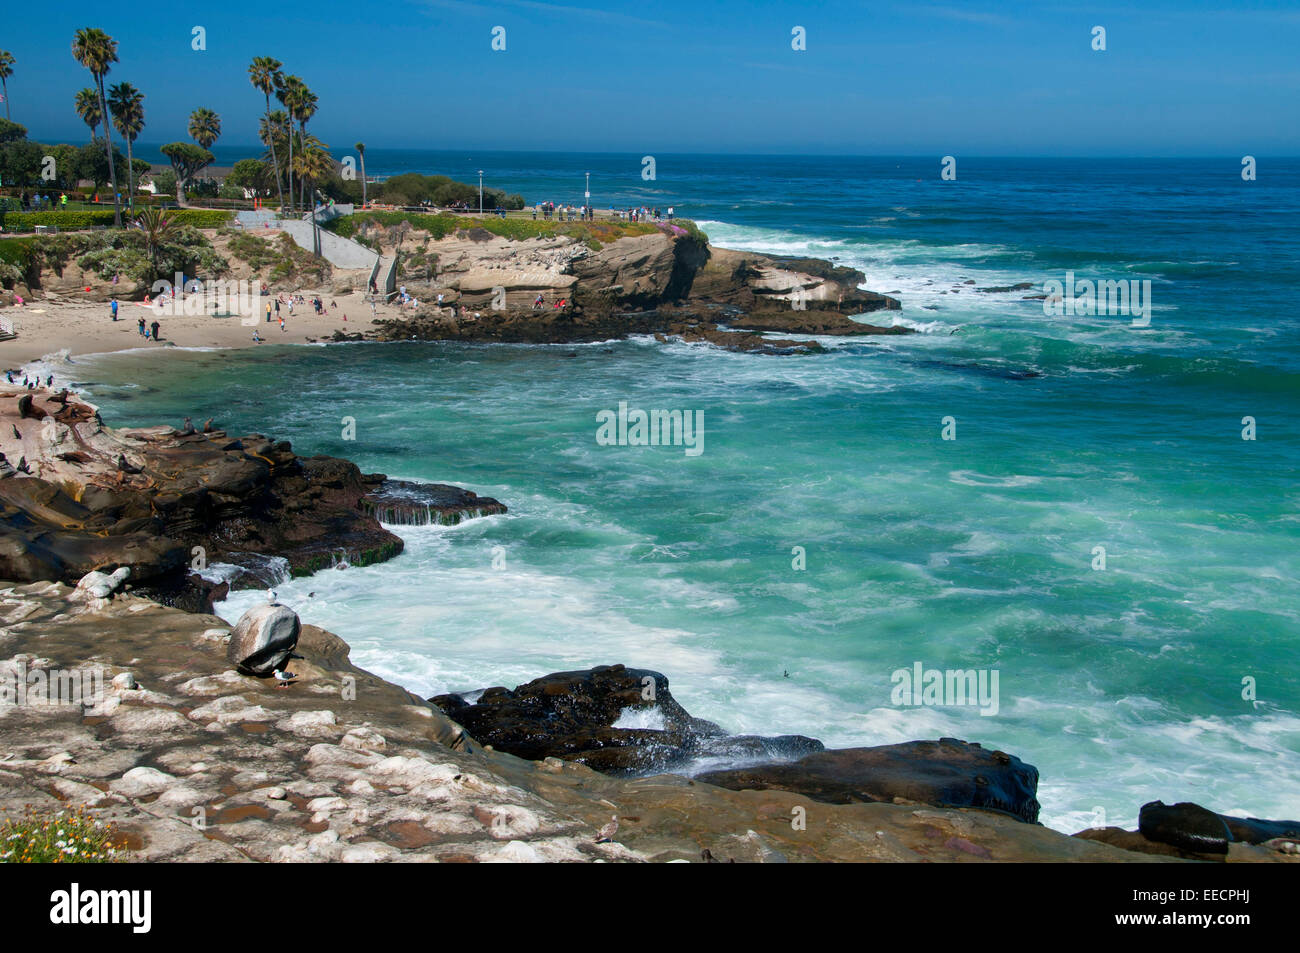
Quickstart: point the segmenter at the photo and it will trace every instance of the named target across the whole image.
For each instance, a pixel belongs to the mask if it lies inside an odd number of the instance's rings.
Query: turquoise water
[[[1194,800],[1221,811],[1278,817],[1300,816],[1300,593],[1300,491],[1300,352],[1293,298],[1300,283],[1296,162],[1261,164],[1273,177],[1243,184],[1235,162],[984,162],[940,183],[937,160],[835,160],[756,159],[693,157],[703,170],[665,197],[701,220],[716,244],[836,258],[865,270],[871,290],[897,293],[905,308],[886,317],[924,332],[882,343],[826,339],[827,355],[762,357],[642,339],[576,347],[391,344],[111,355],[56,370],[84,386],[111,422],[141,424],[192,417],[291,439],[299,453],[336,453],[393,476],[460,483],[508,503],[511,513],[451,527],[400,528],[408,551],[383,566],[332,571],[279,586],[280,598],[352,643],[356,661],[423,694],[519,682],[551,671],[616,661],[663,671],[688,710],[739,732],[807,733],[838,747],[951,735],[1005,748],[1040,768],[1044,822],[1070,832],[1104,819],[1132,827],[1145,800]],[[1152,280],[1151,326],[1135,329],[1127,316],[1047,317],[1032,291],[980,293],[975,288],[1064,278],[1066,269],[1088,278]],[[679,447],[598,446],[596,414],[623,401],[635,408],[704,412],[704,453],[690,457]],[[919,661],[928,669],[996,669],[1001,692],[996,716],[970,706],[895,706],[891,673]],[[564,159],[516,158],[540,182]],[[249,592],[222,606],[231,618],[261,596]],[[341,439],[343,416],[356,418],[356,441]],[[1257,440],[1242,440],[1244,416],[1256,419]],[[942,440],[943,418],[955,419],[956,440]],[[1245,677],[1256,679],[1256,700],[1242,699]],[[1106,548],[1106,569],[1094,569],[1096,546]]]

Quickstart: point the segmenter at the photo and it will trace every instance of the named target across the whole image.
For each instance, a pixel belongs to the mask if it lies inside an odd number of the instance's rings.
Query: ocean
[[[900,297],[903,310],[870,317],[922,333],[881,339],[825,338],[825,355],[759,356],[641,338],[579,347],[407,343],[112,354],[60,368],[119,426],[215,417],[221,427],[290,439],[299,453],[334,453],[395,477],[458,483],[506,502],[511,512],[450,527],[398,527],[407,551],[392,562],[283,582],[280,599],[352,644],[354,661],[423,695],[518,683],[554,671],[618,662],[663,671],[684,707],[737,733],[804,733],[839,748],[951,735],[1006,750],[1039,767],[1043,823],[1069,833],[1099,823],[1134,826],[1143,802],[1193,800],[1223,813],[1300,817],[1300,343],[1300,160],[1259,157],[1257,180],[1243,181],[1241,158],[1171,160],[956,158],[956,179],[942,179],[940,158],[655,156],[653,181],[639,155],[383,152],[367,151],[369,173],[441,172],[545,201],[580,204],[588,171],[594,206],[654,205],[697,220],[716,246],[828,258],[864,271],[867,289]],[[703,452],[597,443],[597,413],[628,407],[703,413]],[[900,703],[898,671],[997,672],[998,705]],[[1150,305],[1143,315],[1046,312],[1036,293],[1067,278],[1124,283]],[[231,620],[264,594],[236,593],[220,609]],[[343,440],[343,417],[356,418],[356,440]]]

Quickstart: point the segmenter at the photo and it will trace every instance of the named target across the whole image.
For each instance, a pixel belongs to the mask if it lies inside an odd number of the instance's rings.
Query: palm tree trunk
[[[289,152],[289,159],[287,172],[290,202],[289,214],[291,215],[295,212],[293,185],[293,145],[292,116],[290,116],[290,122],[288,130]]]
[[[98,87],[101,112],[106,130],[106,150],[109,164],[111,184],[113,191],[114,199],[115,227],[120,228],[122,224],[119,194],[111,141],[111,123],[108,119],[109,115],[105,93],[103,75],[99,74],[96,78]]]
[[[364,152],[361,152],[360,156],[361,164],[361,170],[363,181],[363,211],[366,207],[367,202],[366,199],[366,176],[365,169]]]
[[[275,136],[270,115],[269,94],[267,91],[266,96],[267,126],[269,145],[272,153],[275,172],[277,191],[279,198],[279,203],[282,210],[284,206],[284,201],[277,155],[275,147]]]
[[[301,205],[304,211],[311,210],[307,203],[308,197],[306,193],[306,175],[300,178]],[[301,133],[303,140],[303,149],[306,150],[306,143],[305,120],[301,122]]]
[[[6,109],[6,119],[10,121],[10,104],[7,92],[7,80],[0,80],[0,85],[2,83]]]
[[[132,140],[130,137],[124,137],[127,139],[128,153],[128,201],[130,210],[133,214],[134,208],[134,202],[133,163]]]

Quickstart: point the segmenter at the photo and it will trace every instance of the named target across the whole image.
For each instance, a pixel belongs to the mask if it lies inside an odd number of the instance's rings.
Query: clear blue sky
[[[71,107],[76,90],[90,83],[69,52],[76,28],[98,26],[118,39],[120,58],[108,81],[130,80],[146,94],[146,143],[185,139],[185,118],[194,107],[207,106],[223,116],[223,145],[253,144],[263,101],[246,79],[251,57],[272,54],[319,93],[321,109],[310,128],[337,152],[363,139],[368,146],[595,151],[1010,155],[1295,155],[1300,147],[1300,3],[1185,0],[1129,3],[887,2],[752,3],[747,0],[611,0],[600,6],[523,0],[233,1],[131,6],[70,2],[10,5],[0,41],[18,59],[9,85],[13,114],[38,139],[82,142],[88,134]],[[806,27],[807,51],[791,50],[791,29]],[[1093,52],[1091,30],[1106,27],[1108,50]],[[191,50],[191,29],[206,28],[207,51]],[[493,27],[506,27],[506,51],[491,50]]]

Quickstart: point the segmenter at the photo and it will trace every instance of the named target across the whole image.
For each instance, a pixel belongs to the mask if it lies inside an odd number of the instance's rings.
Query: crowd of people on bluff
[[[590,206],[574,206],[564,205],[558,206],[552,202],[539,203],[533,209],[532,216],[535,221],[541,215],[542,220],[572,221],[577,220],[593,221],[595,216],[595,210]],[[674,216],[674,207],[667,208],[665,215],[659,207],[630,207],[620,210],[611,205],[609,209],[610,217],[621,221],[638,222],[671,220]]]

